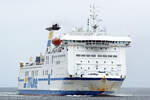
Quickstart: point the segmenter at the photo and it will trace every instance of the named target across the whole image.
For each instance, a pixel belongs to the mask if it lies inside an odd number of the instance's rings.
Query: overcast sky
[[[88,14],[89,7],[91,0],[0,0],[0,87],[13,87],[17,86],[17,78],[19,71],[19,62],[28,60],[30,56],[35,56],[40,54],[40,52],[44,53],[47,43],[48,33],[45,28],[56,22],[60,23],[64,31],[69,32],[76,26],[80,27],[82,26],[86,26],[86,22],[89,12]],[[132,47],[127,49],[127,69],[128,73],[125,82],[123,83],[123,87],[150,87],[150,80],[149,76],[150,72],[150,0],[94,0],[99,13],[102,17],[108,34],[117,34],[121,35],[126,34],[131,36],[133,40]]]

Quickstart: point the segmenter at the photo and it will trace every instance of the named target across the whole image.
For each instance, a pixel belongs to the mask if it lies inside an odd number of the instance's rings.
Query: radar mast
[[[90,10],[89,14],[90,12],[89,17],[87,21],[87,32],[90,32],[95,35],[101,35],[106,34],[106,29],[102,23],[103,20],[99,17],[97,11],[96,10],[95,3],[91,3],[90,6]]]

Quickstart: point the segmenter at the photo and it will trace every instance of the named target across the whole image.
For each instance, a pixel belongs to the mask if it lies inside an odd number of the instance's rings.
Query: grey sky
[[[46,47],[48,32],[44,29],[53,23],[59,22],[65,31],[69,32],[73,27],[78,26],[86,26],[86,20],[88,16],[88,12],[89,6],[91,0],[0,0],[0,86],[6,86],[4,87],[13,86],[17,86],[17,77],[19,70],[19,61],[28,61],[30,56],[35,56],[40,54],[40,52],[44,53]],[[150,34],[150,0],[96,0],[95,3],[98,8],[99,13],[101,14],[105,25],[107,29],[108,34],[128,34],[132,36],[133,42],[133,46],[127,50],[127,64],[128,70],[127,78],[122,86],[127,87],[150,87],[150,81],[149,77],[150,69],[150,47],[149,43],[150,37],[149,32]]]

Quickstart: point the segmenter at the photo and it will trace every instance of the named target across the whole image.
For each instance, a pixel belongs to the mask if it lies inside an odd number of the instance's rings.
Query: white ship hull
[[[24,82],[24,80],[19,80],[20,82],[20,87],[24,87],[23,88],[19,88],[19,94],[30,95],[93,95],[108,94],[112,93],[120,88],[124,79],[118,78],[84,78],[38,78],[40,79],[35,79],[27,80],[31,82]],[[37,80],[37,82],[35,81],[33,80]]]

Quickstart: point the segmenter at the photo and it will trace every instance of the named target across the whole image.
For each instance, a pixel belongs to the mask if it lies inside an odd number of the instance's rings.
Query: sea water
[[[76,95],[78,96],[73,95],[61,96],[44,96],[40,95],[35,96],[27,95],[18,95],[17,90],[17,88],[11,88],[13,87],[8,88],[9,87],[5,88],[0,88],[0,100],[150,100],[150,88],[122,88],[118,91],[110,95],[96,96],[85,96],[87,95],[82,96]]]

